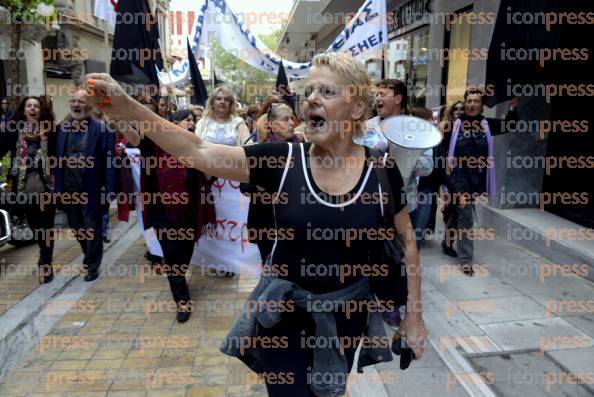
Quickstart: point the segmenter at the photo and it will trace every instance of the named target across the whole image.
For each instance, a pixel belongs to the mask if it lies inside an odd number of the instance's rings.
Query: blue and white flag
[[[270,74],[276,74],[282,61],[288,78],[306,78],[311,63],[300,63],[292,62],[277,56],[260,40],[233,14],[225,0],[201,0],[202,4],[190,35],[190,44],[196,57],[199,57],[199,45],[201,41],[207,46],[209,33],[214,34],[222,48],[254,67]],[[326,52],[347,52],[362,61],[372,58],[381,58],[381,51],[387,44],[386,0],[366,0],[358,12],[328,48]],[[189,77],[189,64],[187,60],[175,62],[170,72],[159,72],[159,80],[162,85],[178,84],[183,82]]]

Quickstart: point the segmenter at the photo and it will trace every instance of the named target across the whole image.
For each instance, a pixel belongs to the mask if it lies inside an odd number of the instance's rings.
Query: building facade
[[[448,106],[461,99],[467,86],[485,84],[488,65],[488,54],[501,0],[389,0],[387,4],[388,44],[382,59],[366,62],[371,79],[377,81],[383,77],[403,80],[407,83],[411,105],[436,109],[444,106]],[[541,199],[544,192],[554,193],[561,185],[566,193],[580,189],[578,178],[568,170],[557,170],[557,177],[550,176],[542,162],[532,167],[517,167],[509,164],[516,159],[532,159],[535,163],[552,153],[553,146],[564,145],[563,149],[555,154],[574,153],[588,154],[581,139],[552,142],[558,137],[543,133],[538,123],[551,119],[553,113],[563,118],[569,116],[567,106],[554,106],[542,96],[526,96],[518,95],[520,120],[527,127],[496,137],[494,153],[497,177],[497,201],[494,206],[500,208],[542,207]],[[314,2],[297,0],[276,52],[294,61],[309,62],[315,53],[323,51],[345,26],[345,16],[356,12],[363,1],[325,0]],[[583,224],[594,224],[594,211],[588,212],[585,206],[576,206],[570,211],[543,206],[548,210]],[[491,108],[485,107],[484,116],[502,118],[509,111],[506,102]],[[531,34],[545,42],[552,39],[543,28],[539,31],[532,27]],[[303,82],[295,79],[292,83],[299,94]],[[540,5],[528,1],[537,13]],[[518,200],[519,195],[531,199]]]
[[[86,74],[94,72],[108,72],[111,61],[112,53],[114,27],[97,18],[93,14],[95,0],[56,0],[55,4],[56,10],[59,14],[59,29],[55,35],[47,37],[43,42],[43,51],[50,56],[44,57],[45,85],[45,91],[52,99],[55,113],[58,120],[62,119],[69,113],[69,99],[73,92],[81,85]],[[149,5],[159,25],[161,49],[165,63],[172,63],[168,34],[168,15],[169,0],[150,0]]]
[[[44,91],[43,66],[43,58],[41,41],[44,37],[55,35],[55,30],[52,26],[41,23],[19,23],[9,10],[0,5],[0,97],[7,97],[15,102],[24,95],[43,95]],[[13,64],[18,68],[18,81],[13,81],[16,76],[11,76]],[[20,37],[18,47],[12,44],[16,37]]]

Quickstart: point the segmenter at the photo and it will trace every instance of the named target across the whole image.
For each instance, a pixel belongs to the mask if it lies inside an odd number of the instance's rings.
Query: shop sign
[[[425,13],[429,12],[429,4],[430,0],[410,0],[398,6],[395,10],[391,12],[393,14],[393,18],[389,18],[388,23],[388,34],[396,30],[409,26],[422,19]]]

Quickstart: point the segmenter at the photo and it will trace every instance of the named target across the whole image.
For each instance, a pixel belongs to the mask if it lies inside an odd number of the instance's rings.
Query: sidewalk
[[[247,367],[238,360],[229,358],[219,352],[218,345],[257,280],[253,278],[229,278],[200,275],[200,269],[195,268],[189,277],[190,293],[196,304],[196,310],[187,323],[179,324],[175,321],[175,310],[166,278],[158,275],[144,275],[148,267],[139,267],[144,261],[144,240],[137,240],[115,264],[106,268],[100,278],[87,292],[83,298],[75,302],[52,302],[46,307],[58,310],[65,306],[71,307],[58,323],[0,384],[0,394],[4,397],[44,396],[87,396],[185,396],[189,397],[230,396],[265,396],[265,388],[248,375]]]
[[[398,369],[398,360],[366,369],[364,374],[350,377],[349,397],[473,396],[558,395],[584,396],[593,394],[582,385],[571,384],[561,373],[593,373],[594,317],[588,306],[563,305],[559,302],[583,302],[593,298],[594,287],[591,282],[561,271],[535,255],[499,238],[476,242],[476,260],[480,263],[473,278],[458,272],[453,259],[441,254],[438,240],[426,242],[422,248],[424,317],[431,335],[424,356],[405,371]],[[69,299],[67,294],[46,303],[46,312],[66,312],[57,323],[0,383],[0,397],[107,397],[112,396],[265,397],[265,388],[240,361],[220,354],[218,346],[258,278],[252,277],[228,278],[204,275],[200,268],[191,268],[188,275],[191,295],[195,302],[195,312],[186,324],[177,323],[167,280],[162,276],[149,274],[150,268],[144,265],[144,242],[133,238],[133,244],[113,263],[103,267],[102,275],[80,299]]]
[[[473,396],[530,396],[553,395],[589,396],[594,394],[594,283],[575,274],[583,274],[585,264],[554,264],[497,236],[493,241],[475,241],[475,261],[479,263],[472,278],[465,276],[454,266],[455,260],[442,254],[440,246],[442,233],[432,241],[424,242],[421,252],[423,268],[423,313],[430,335],[429,355],[403,372],[398,370],[396,362],[377,366],[380,374],[392,371],[402,375],[392,384],[385,384],[390,396],[412,396],[452,396],[467,395],[460,386]],[[444,372],[436,371],[436,367],[423,363],[444,361],[448,369]],[[432,357],[436,352],[441,361]]]
[[[18,248],[8,244],[0,248],[0,297],[0,316],[24,298],[39,286],[37,261],[39,257],[39,250],[37,242],[27,246]],[[81,249],[72,232],[67,227],[57,230],[58,234],[55,242],[53,260],[53,264],[56,271],[68,264],[81,254]],[[110,212],[111,227],[115,228],[119,222],[117,218],[117,210],[114,206]]]

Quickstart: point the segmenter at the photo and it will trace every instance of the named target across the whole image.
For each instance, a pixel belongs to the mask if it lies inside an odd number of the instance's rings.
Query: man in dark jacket
[[[69,225],[74,232],[84,254],[83,265],[86,271],[85,281],[93,281],[98,277],[103,253],[102,226],[102,216],[109,205],[108,197],[114,192],[115,182],[115,171],[112,160],[115,136],[105,123],[91,117],[85,91],[80,90],[76,92],[70,101],[71,117],[61,123],[57,130],[56,147],[57,164],[53,171],[55,179],[55,192],[60,196],[63,209],[67,215]]]

